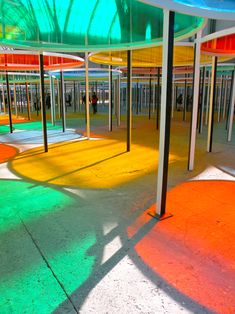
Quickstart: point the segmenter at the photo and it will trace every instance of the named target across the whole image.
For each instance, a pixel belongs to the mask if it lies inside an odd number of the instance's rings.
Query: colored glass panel
[[[34,54],[24,54],[12,53],[8,54],[0,53],[0,70],[10,70],[8,71],[15,70],[39,70],[39,59],[38,55]],[[82,65],[83,61],[78,58],[76,59],[71,56],[71,58],[58,56],[54,55],[50,56],[45,55],[43,59],[44,61],[44,66],[45,70],[61,69],[77,67]]]
[[[231,20],[235,20],[235,4],[234,0],[163,0],[165,1],[159,0],[139,0],[139,1],[150,4],[150,5],[163,8],[168,8],[168,9],[176,12],[180,12],[185,14],[189,14],[194,16],[198,16],[215,19]]]
[[[83,71],[78,70],[70,71],[63,71],[64,77],[67,80],[71,79],[74,80],[79,80],[84,81],[85,79],[85,71],[84,69],[80,69]],[[109,72],[104,70],[96,71],[89,70],[88,75],[89,73],[89,79],[93,79],[92,78],[99,80],[97,79],[107,79],[109,76]],[[60,73],[58,72],[50,72],[50,74],[58,79],[60,78]],[[119,76],[121,72],[113,70],[111,74],[115,77]]]
[[[223,55],[223,54],[227,55],[231,55],[235,56],[235,34],[230,34],[232,35],[228,35],[211,40],[202,44],[202,48],[201,46],[202,51],[206,52],[209,54]]]
[[[234,12],[235,14],[235,4],[234,0],[191,0],[174,0],[172,1],[178,3],[193,7],[196,7],[208,10],[214,10],[222,12]]]
[[[162,66],[162,47],[158,47],[150,48],[143,49],[133,50],[132,55],[132,67],[157,67]],[[107,64],[119,66],[126,66],[127,62],[127,55],[125,51],[115,51],[111,52],[104,52],[93,54],[90,58],[91,61],[101,64]],[[174,66],[184,66],[193,65],[194,57],[194,52],[193,47],[187,46],[174,46]],[[211,56],[201,55],[201,64],[211,63]],[[219,61],[227,60],[225,58],[220,58]]]
[[[3,26],[1,34],[0,42],[4,45],[10,44],[16,47],[23,47],[44,48],[48,50],[65,51],[70,50],[90,51],[100,49],[121,48],[125,49],[129,47],[138,46],[151,45],[162,42],[163,20],[163,13],[162,9],[150,6],[135,0],[111,0],[107,1],[103,0],[92,0],[84,2],[83,0],[20,0],[2,0],[0,10],[0,16]],[[189,37],[203,25],[204,19],[176,13],[175,38]]]

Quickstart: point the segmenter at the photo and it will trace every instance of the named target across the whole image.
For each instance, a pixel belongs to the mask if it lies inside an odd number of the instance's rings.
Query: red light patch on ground
[[[0,158],[0,163],[3,163],[7,161],[11,158],[17,154],[17,149],[11,146],[3,144],[0,144],[0,153],[1,151]]]
[[[141,256],[142,260],[154,271],[179,291],[209,309],[218,313],[235,313],[235,182],[229,181],[192,181],[180,185],[170,191],[167,197],[167,210],[175,216],[157,223],[153,228],[135,247],[137,254]],[[148,211],[153,212],[151,207],[131,226],[127,229],[130,237],[138,230],[141,225],[149,220]]]

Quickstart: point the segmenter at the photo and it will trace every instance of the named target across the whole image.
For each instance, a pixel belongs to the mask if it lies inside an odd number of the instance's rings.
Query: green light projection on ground
[[[23,221],[50,265],[59,280],[63,285],[69,295],[75,290],[88,278],[92,271],[95,258],[86,252],[96,243],[95,233],[86,222],[82,223],[79,217],[79,197],[74,200],[71,196],[50,188],[19,180],[0,180],[0,249],[1,253],[0,266],[0,303],[1,313],[52,313],[67,297],[47,266],[24,226]]]
[[[42,123],[40,121],[36,121],[34,122],[19,123],[15,123],[14,126],[15,129],[24,130],[42,130]],[[47,123],[47,130],[56,130],[61,129],[61,127],[52,125],[51,123]]]
[[[158,43],[162,43],[163,19],[163,10],[159,8],[150,6],[135,0],[91,0],[84,2],[84,0],[17,0],[2,0],[0,8],[0,18],[3,18],[8,31],[8,37],[3,30],[0,38],[0,42],[5,45],[9,44],[23,47],[45,48],[52,50],[62,51],[71,50],[90,51],[102,49],[109,49],[113,48],[122,49],[129,47],[142,47],[146,45]],[[188,37],[190,32],[195,31],[202,26],[204,19],[177,13],[176,18],[175,39],[181,36]],[[18,33],[13,33],[16,28]],[[12,36],[9,36],[12,29]]]
[[[0,136],[2,134],[9,133],[9,126],[4,125],[0,125]]]
[[[0,180],[0,205],[1,203],[0,212],[0,233],[15,226],[19,223],[19,218],[15,217],[18,213],[23,221],[34,220],[41,216],[54,211],[59,210],[71,202],[70,198],[64,194],[50,188],[36,185],[33,183],[28,183],[19,181],[7,180]]]

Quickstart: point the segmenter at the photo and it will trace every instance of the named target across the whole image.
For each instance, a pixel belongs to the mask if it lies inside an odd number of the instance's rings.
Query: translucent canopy
[[[160,46],[156,47],[134,50],[133,49],[132,56],[132,67],[162,67],[162,47]],[[127,66],[127,53],[124,51],[117,51],[107,52],[103,52],[91,54],[90,59],[93,62],[101,64],[106,64],[118,66]],[[194,51],[192,46],[185,46],[179,45],[181,46],[174,46],[174,56],[173,60],[174,66],[192,66],[194,61]],[[211,56],[205,55],[201,55],[201,64],[206,64],[211,63]],[[229,58],[220,58],[219,62],[220,61],[226,60]]]
[[[0,51],[0,70],[9,70],[7,71],[15,70],[13,71],[20,70],[39,70],[39,56],[38,54],[26,51]],[[44,53],[44,70],[62,69],[76,67],[78,67],[84,64],[84,60],[82,58],[74,56],[59,54],[53,53],[47,54],[49,53]]]
[[[208,54],[215,55],[226,55],[235,56],[235,34],[230,34],[232,35],[228,35],[213,39],[203,43],[201,47],[202,51]]]
[[[18,84],[23,84],[31,82],[40,82],[40,77],[39,73],[18,72],[8,72],[8,75],[9,81],[12,85],[13,83]],[[5,84],[6,82],[6,80],[5,73],[0,73],[0,83]],[[49,80],[49,78],[48,74],[44,74],[44,76],[45,82]]]
[[[136,75],[150,75],[151,73],[152,77],[159,75],[158,74],[159,69],[161,74],[162,70],[161,68],[154,67],[156,68],[143,68],[139,67],[141,68],[133,68],[132,71],[133,76]],[[235,63],[222,63],[220,64],[221,63],[217,64],[217,74],[230,75],[231,75],[231,71],[233,71],[235,66]],[[174,67],[173,72],[175,74],[179,75],[192,74],[193,72],[193,66],[184,66],[180,67]],[[206,71],[211,71],[211,66],[200,65],[203,67],[205,66]],[[127,68],[122,68],[122,72],[127,72]]]
[[[89,78],[89,80],[107,80],[109,76],[109,69],[95,68],[90,68],[88,72]],[[74,80],[85,81],[85,69],[81,68],[83,69],[69,70],[67,70],[63,71],[64,77],[67,80]],[[60,73],[57,71],[52,71],[48,73],[50,74],[50,75],[56,78],[60,78]],[[121,75],[122,72],[118,70],[112,69],[112,73],[113,77],[117,77],[117,76]]]
[[[161,44],[162,40],[163,24],[163,10],[159,8],[150,6],[137,0],[91,0],[87,1],[81,0],[9,0],[1,0],[0,13],[0,17],[2,22],[0,30],[0,44],[15,47],[25,47],[32,49],[38,49],[50,51],[94,51],[106,49],[123,49]],[[175,39],[181,39],[191,36],[204,24],[204,19],[196,17],[180,14],[176,14],[175,21]]]
[[[206,17],[214,19],[218,19],[235,20],[235,0],[163,0],[165,1],[159,0],[139,0],[141,1],[158,7],[162,7],[179,12],[192,15]]]

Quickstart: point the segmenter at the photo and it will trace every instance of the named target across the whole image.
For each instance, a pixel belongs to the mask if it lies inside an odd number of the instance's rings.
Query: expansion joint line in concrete
[[[30,237],[35,246],[42,258],[48,268],[51,272],[53,276],[63,291],[67,298],[70,302],[73,308],[77,314],[79,314],[79,312],[73,302],[69,295],[66,291],[64,286],[58,278],[57,276],[50,265],[46,257],[42,251],[34,238],[32,234],[27,227],[23,220],[22,220],[20,216],[19,218],[27,233]]]

